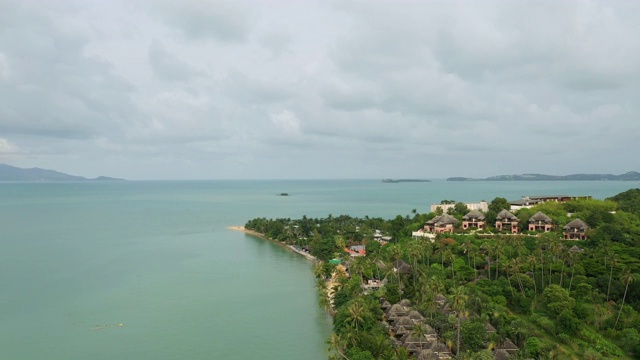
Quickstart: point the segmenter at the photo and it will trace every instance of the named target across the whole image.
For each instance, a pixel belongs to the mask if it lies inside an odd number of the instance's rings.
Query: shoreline
[[[265,240],[269,241],[285,248],[293,252],[302,256],[315,263],[319,261],[313,256],[297,249],[291,245],[287,245],[280,242],[271,238],[269,238],[264,234],[251,230],[247,229],[243,226],[228,226],[227,229],[229,230],[236,231]]]

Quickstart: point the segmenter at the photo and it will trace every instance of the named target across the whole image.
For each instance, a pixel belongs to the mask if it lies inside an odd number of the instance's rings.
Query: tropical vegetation
[[[271,219],[261,218],[250,220],[245,227],[278,241],[303,248],[319,259],[315,270],[321,301],[333,314],[333,334],[327,342],[331,357],[351,360],[374,359],[407,359],[414,355],[394,340],[381,305],[386,302],[393,304],[405,299],[419,312],[456,359],[492,359],[497,345],[510,339],[518,348],[508,356],[513,359],[621,359],[640,358],[640,204],[640,189],[633,189],[605,200],[581,199],[563,203],[547,202],[513,212],[520,220],[522,233],[517,235],[499,233],[490,226],[483,232],[457,231],[453,234],[438,234],[433,241],[426,238],[412,238],[411,234],[438,214],[421,214],[416,211],[390,219],[330,215],[325,218]],[[590,227],[585,241],[562,241],[561,226],[573,218],[583,219]],[[525,219],[540,211],[550,217],[557,226],[553,232],[527,232]],[[486,217],[495,219],[497,213],[509,205],[504,198],[496,198],[491,203]],[[366,256],[352,257],[343,250],[349,246],[366,244]],[[369,280],[380,280],[384,285],[373,292],[361,286]],[[426,326],[419,325],[408,335],[424,338]],[[460,219],[467,210],[462,204],[449,212]],[[400,260],[406,263],[408,271],[400,271],[393,265]],[[444,297],[446,304],[443,308],[436,301],[436,297]],[[390,242],[379,241],[382,233]]]

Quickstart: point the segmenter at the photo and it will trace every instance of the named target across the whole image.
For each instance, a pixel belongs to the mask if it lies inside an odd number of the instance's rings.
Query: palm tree
[[[571,279],[570,277],[569,292],[570,292],[572,287],[572,283],[574,276],[575,268],[575,264],[577,260],[577,253],[570,253],[570,258],[572,266]]]
[[[560,286],[563,286],[563,281],[564,271],[568,254],[565,250],[564,252],[564,248],[563,246],[563,251],[559,254],[562,262],[562,266],[561,275],[559,283]]]
[[[345,343],[343,339],[338,335],[334,333],[332,333],[328,340],[326,342],[329,346],[328,351],[334,350],[345,359],[349,360],[348,357],[344,354],[345,346],[346,348]]]
[[[503,239],[502,239],[497,242],[494,251],[495,249],[496,261],[496,271],[495,278],[497,281],[499,274],[499,261],[501,256],[504,255],[504,244]]]
[[[623,274],[620,279],[622,282],[626,284],[621,306],[615,323],[614,328],[616,328],[624,305],[629,285],[629,284],[637,279],[638,275],[632,273],[628,270],[626,270]]]
[[[415,240],[410,243],[408,249],[408,253],[411,258],[412,258],[413,262],[413,267],[412,271],[413,275],[413,284],[415,287],[416,280],[416,276],[418,268],[417,263],[418,258],[421,257],[421,245],[419,241]]]
[[[425,327],[422,323],[417,323],[414,327],[411,333],[411,335],[418,338],[420,347],[422,350],[422,342],[425,337],[427,333],[427,331]]]
[[[389,342],[388,337],[382,334],[376,334],[372,339],[372,341],[370,345],[370,349],[373,356],[377,359],[382,359],[385,354],[389,351],[390,346]]]
[[[462,314],[466,305],[468,299],[468,295],[465,294],[465,288],[461,286],[452,289],[452,308],[456,311],[457,323],[457,352],[460,353],[460,332],[461,328],[460,323],[460,317]]]
[[[524,294],[524,288],[521,281],[520,276],[521,265],[520,264],[520,257],[517,257],[511,261],[511,268],[514,273],[515,273],[519,288],[522,294],[523,296]]]
[[[364,311],[365,311],[364,307],[360,301],[355,301],[350,305],[349,305],[347,309],[348,313],[347,322],[355,332],[357,334],[360,326],[364,319]]]
[[[553,238],[551,244],[551,253],[553,254],[554,262],[559,258],[562,253],[563,249],[563,245],[560,243],[559,239]],[[551,266],[549,266],[549,285],[551,285],[552,276],[551,275]]]
[[[610,259],[610,277],[608,282],[607,295],[607,301],[609,301],[610,297],[609,298],[610,292],[611,283],[612,279],[613,267],[617,265],[617,262],[618,256],[614,254]]]
[[[490,281],[491,277],[491,257],[494,253],[493,246],[491,245],[487,242],[486,242],[481,245],[481,249],[485,251],[487,255],[486,260],[487,258],[488,270],[488,278]]]
[[[526,258],[526,260],[532,267],[533,278],[534,286],[534,298],[537,294],[537,290],[536,271],[537,257],[533,254],[532,254]]]

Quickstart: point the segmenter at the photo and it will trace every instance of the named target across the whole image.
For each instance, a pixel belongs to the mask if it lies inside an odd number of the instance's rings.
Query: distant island
[[[446,179],[448,181],[640,181],[640,173],[635,171],[631,171],[621,175],[603,174],[578,174],[559,176],[554,175],[534,174],[508,175],[499,175],[486,178],[451,177]]]
[[[431,182],[430,180],[422,179],[383,179],[382,182],[385,183],[392,183],[411,182]]]
[[[32,168],[28,169],[15,167],[5,164],[0,164],[0,181],[119,181],[124,179],[101,176],[91,179],[79,176],[71,175],[52,170],[37,168]]]

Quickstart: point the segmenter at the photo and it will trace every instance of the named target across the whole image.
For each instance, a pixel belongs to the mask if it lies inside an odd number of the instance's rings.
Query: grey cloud
[[[5,21],[0,37],[0,46],[3,50],[8,70],[4,81],[0,81],[0,114],[0,132],[67,138],[86,138],[102,132],[115,132],[123,121],[135,112],[127,95],[135,90],[127,81],[112,74],[110,65],[101,59],[84,56],[84,46],[88,43],[88,39],[59,24],[59,19],[49,16],[40,9],[28,3],[13,7],[17,21]]]
[[[294,96],[294,86],[291,84],[282,83],[277,80],[265,80],[260,77],[268,74],[256,74],[256,76],[251,78],[246,74],[233,69],[222,83],[224,93],[235,101],[249,106],[260,105],[283,102]]]
[[[169,53],[163,45],[159,41],[154,41],[149,48],[148,55],[149,62],[154,73],[158,77],[167,81],[186,82],[199,74],[200,72],[193,68],[186,62],[180,59],[174,55]]]
[[[250,8],[240,1],[191,0],[177,2],[171,1],[163,1],[155,3],[155,9],[164,22],[177,29],[186,37],[199,40],[205,40],[209,39],[231,43],[241,43],[247,40],[250,30],[251,21]]]

